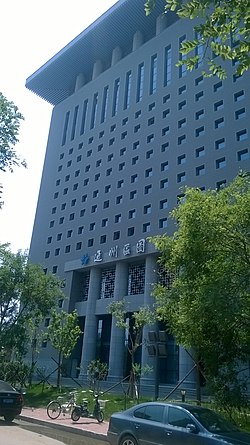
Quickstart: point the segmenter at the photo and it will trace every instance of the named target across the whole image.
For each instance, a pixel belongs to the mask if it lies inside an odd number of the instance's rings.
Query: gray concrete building
[[[218,77],[203,78],[202,47],[197,50],[200,60],[195,70],[188,72],[185,65],[177,69],[180,45],[184,40],[193,38],[193,21],[179,21],[174,13],[162,14],[165,1],[159,1],[151,15],[147,18],[144,11],[144,0],[120,0],[50,60],[27,79],[26,87],[54,106],[53,110],[30,250],[30,261],[42,264],[45,271],[52,272],[65,280],[65,300],[59,304],[66,311],[77,309],[84,334],[67,364],[68,374],[84,380],[90,360],[99,359],[109,365],[108,379],[112,383],[128,375],[130,363],[126,348],[127,334],[117,327],[108,310],[109,302],[125,298],[129,314],[146,304],[152,304],[152,285],[158,280],[168,280],[158,271],[157,252],[147,237],[158,234],[173,233],[174,227],[168,216],[183,193],[183,186],[193,186],[203,189],[218,188],[232,180],[240,170],[250,170],[249,145],[249,73],[239,77],[234,74],[235,67],[228,64],[228,78],[222,82]],[[172,336],[168,335],[167,358],[160,358],[160,384],[173,385],[182,379],[192,366],[192,361],[183,349],[177,346]],[[38,362],[48,370],[54,370],[53,351],[49,343],[44,342]],[[139,363],[152,365],[155,371],[155,359],[149,355],[147,348],[142,347],[137,357]],[[165,329],[164,325],[145,329],[144,340],[148,340],[148,330]],[[154,371],[144,378],[145,383],[154,380]],[[48,326],[49,317],[43,323]]]

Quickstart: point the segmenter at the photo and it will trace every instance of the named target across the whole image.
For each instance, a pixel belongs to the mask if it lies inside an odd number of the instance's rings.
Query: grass
[[[93,396],[89,390],[90,389],[78,388],[63,388],[60,390],[56,387],[39,384],[26,388],[26,392],[24,398],[24,406],[36,408],[43,407],[45,408],[50,401],[55,399],[59,396],[65,397],[65,402],[70,391],[76,390],[78,391],[77,402],[80,403],[82,398],[88,399],[90,411],[93,407]],[[105,420],[109,419],[112,413],[126,409],[136,404],[136,401],[123,394],[104,393],[100,398],[100,400],[106,400],[104,412]],[[232,417],[235,423],[241,428],[250,432],[250,414],[249,410],[234,410]],[[227,418],[227,415],[210,404],[203,404],[208,407],[220,412]],[[154,398],[144,398],[140,398],[140,402],[148,401],[152,401]],[[84,394],[80,392],[84,390]]]

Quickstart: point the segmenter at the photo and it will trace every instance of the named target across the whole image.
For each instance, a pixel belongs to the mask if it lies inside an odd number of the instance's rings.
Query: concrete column
[[[157,279],[157,265],[155,256],[149,255],[146,259],[145,282],[144,305],[152,305],[155,301],[151,294],[152,294],[153,286]],[[146,345],[145,347],[145,342],[148,342],[148,332],[157,329],[157,325],[151,325],[149,326],[145,326],[143,332],[143,340],[142,351],[141,366],[148,365],[152,367],[152,372],[142,377],[141,382],[146,384],[150,384],[154,382],[155,378],[155,357],[148,356],[148,351]]]
[[[140,47],[143,43],[143,35],[140,31],[136,31],[135,35],[134,33],[133,42],[132,51],[134,51]]]
[[[112,382],[116,382],[123,379],[123,374],[124,361],[125,347],[125,333],[123,329],[117,327],[115,318],[112,319],[111,336],[110,343],[109,366],[109,371],[108,380]],[[128,272],[128,268],[127,263],[121,261],[116,264],[115,280],[114,297],[114,301],[118,301],[122,299],[127,294]]]
[[[94,360],[96,352],[97,332],[97,318],[95,314],[96,308],[96,300],[98,299],[100,292],[101,269],[97,267],[93,267],[90,272],[89,292],[88,297],[86,313],[83,338],[83,343],[80,370],[80,377],[86,376],[87,372],[87,367],[90,361]]]
[[[156,25],[156,35],[159,35],[165,28],[166,30],[167,24],[167,14],[162,14],[157,18]]]
[[[118,45],[117,47],[113,49],[112,53],[112,57],[111,66],[115,65],[122,57],[122,52],[120,47]]]
[[[76,78],[75,87],[75,92],[77,92],[85,83],[85,78],[83,73],[79,73]]]
[[[103,70],[103,66],[101,60],[97,60],[94,64],[93,67],[92,80],[96,79],[102,72]]]

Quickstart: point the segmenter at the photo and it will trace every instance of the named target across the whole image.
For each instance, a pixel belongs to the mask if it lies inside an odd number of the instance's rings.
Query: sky
[[[26,79],[78,35],[97,18],[116,2],[116,0],[93,0],[89,3],[85,0],[45,0],[38,2],[31,0],[4,0],[1,5],[0,48],[1,58],[0,81],[0,90],[5,97],[16,105],[25,118],[21,123],[19,135],[19,141],[15,148],[19,156],[27,161],[28,168],[16,167],[13,173],[7,172],[0,172],[0,183],[3,187],[2,199],[5,203],[0,211],[0,244],[9,243],[12,252],[23,251],[29,249],[37,202],[51,116],[52,106],[25,88]]]

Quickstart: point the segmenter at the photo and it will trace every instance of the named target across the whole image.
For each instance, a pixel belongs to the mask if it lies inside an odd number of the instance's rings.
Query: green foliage
[[[7,362],[3,361],[4,362],[0,362],[0,379],[8,382],[15,387],[19,386],[23,387],[26,381],[26,380],[29,373],[29,366],[26,364],[22,362],[18,361]]]
[[[176,221],[178,228],[173,237],[159,236],[151,239],[161,254],[160,260],[165,269],[175,275],[171,289],[167,289],[160,285],[156,286],[154,292],[158,307],[158,313],[168,324],[178,343],[187,348],[193,348],[204,364],[206,376],[210,380],[217,378],[225,381],[229,371],[236,374],[240,363],[247,362],[250,352],[250,188],[250,175],[241,173],[231,184],[220,190],[209,190],[205,192],[192,188],[186,189],[184,198],[178,207],[173,210],[171,215]]]
[[[68,313],[64,311],[57,312],[55,309],[51,313],[51,318],[50,323],[47,329],[47,334],[45,334],[50,341],[52,345],[58,352],[58,366],[57,385],[59,388],[60,384],[62,366],[62,359],[70,357],[73,350],[81,333],[81,330],[78,323],[78,315],[76,309],[72,313]]]
[[[13,102],[8,101],[6,97],[0,92],[0,171],[4,172],[9,169],[12,173],[14,167],[21,165],[26,167],[26,163],[24,160],[20,160],[14,148],[18,141],[18,135],[20,127],[20,122],[24,119],[22,115],[14,104]],[[2,192],[2,186],[0,186],[0,197]],[[3,203],[0,201],[0,208]]]
[[[33,331],[39,324],[42,318],[47,315],[51,308],[56,305],[58,298],[62,297],[61,283],[54,275],[50,274],[45,275],[41,266],[30,263],[26,253],[19,252],[15,254],[10,251],[8,245],[0,245],[0,343],[6,350],[13,351],[18,355],[22,356],[26,351],[27,343]]]
[[[165,13],[169,11],[175,12],[182,19],[189,19],[198,22],[194,29],[199,38],[186,42],[182,42],[181,54],[190,56],[184,61],[180,61],[179,64],[186,63],[188,70],[194,69],[197,63],[197,56],[193,55],[194,50],[200,45],[203,45],[204,52],[203,59],[208,65],[208,72],[204,71],[204,74],[209,77],[215,75],[224,80],[227,74],[225,67],[218,60],[214,60],[217,55],[223,61],[236,62],[236,74],[241,75],[250,68],[250,58],[249,54],[250,48],[250,0],[207,0],[203,1],[197,0],[186,1],[178,0],[166,0]],[[157,0],[148,0],[145,4],[145,9],[146,15],[149,15],[156,4]]]

